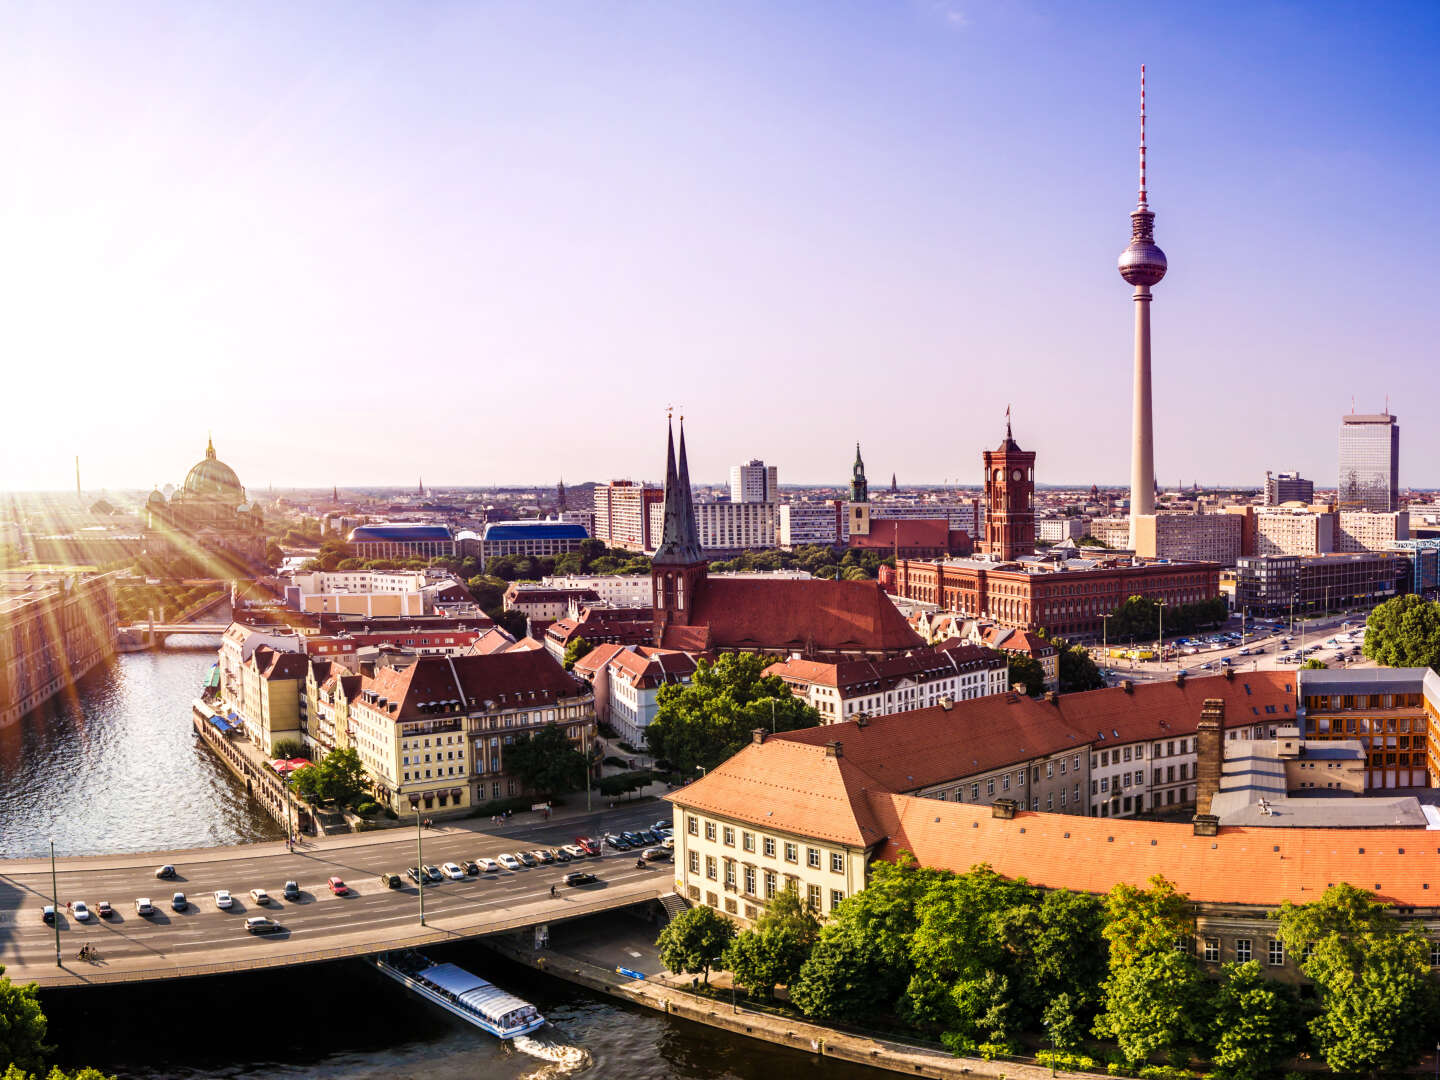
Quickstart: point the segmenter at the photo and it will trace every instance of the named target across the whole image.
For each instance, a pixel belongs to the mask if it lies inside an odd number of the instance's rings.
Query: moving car
[[[672,851],[662,846],[655,846],[644,849],[641,856],[645,861],[650,862],[669,861],[672,857]]]
[[[188,907],[188,901],[184,892],[177,891],[173,894],[171,904],[172,909],[177,912],[184,912]]]
[[[143,917],[148,917],[155,914],[155,909],[152,904],[150,898],[136,898],[135,905],[136,914]]]
[[[488,873],[497,872],[500,868],[499,864],[493,858],[483,857],[477,860],[481,873]]]
[[[327,884],[332,894],[341,896],[350,895],[351,891],[350,889],[339,876],[332,876],[327,879]]]
[[[176,871],[174,865],[166,864],[158,868],[155,872],[155,877],[159,879],[169,879],[176,876]]]
[[[382,885],[390,889],[397,889],[402,887],[402,881],[399,875],[388,872],[380,874],[379,879]]]
[[[567,886],[574,887],[596,883],[599,879],[595,874],[581,871],[573,871],[565,875],[562,882]]]
[[[270,901],[267,890],[260,888],[255,888],[249,891],[251,899],[258,905],[268,905]]]
[[[522,869],[521,864],[514,855],[506,853],[498,856],[498,863],[507,870],[516,871]]]
[[[254,934],[273,933],[282,929],[278,923],[264,916],[256,916],[245,919],[245,928],[247,932]]]
[[[451,880],[464,880],[466,876],[464,869],[454,862],[446,862],[441,867],[443,874]]]
[[[213,895],[217,908],[224,910],[232,907],[233,903],[233,898],[229,891],[224,889],[220,889],[215,891]]]
[[[115,913],[111,905],[108,901],[102,900],[97,903],[96,912],[101,919],[109,919],[113,917]]]
[[[72,906],[72,913],[74,918],[78,921],[84,922],[89,920],[90,916],[90,911],[84,901],[75,901]]]
[[[44,923],[51,924],[55,922],[56,914],[54,905],[45,905],[42,911],[42,918]]]
[[[285,882],[283,889],[283,895],[286,900],[298,900],[300,896],[300,889],[297,882],[292,880]]]

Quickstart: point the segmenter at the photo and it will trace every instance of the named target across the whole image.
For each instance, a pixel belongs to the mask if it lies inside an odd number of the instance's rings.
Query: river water
[[[551,1022],[536,1035],[584,1051],[583,1064],[569,1068],[514,1050],[410,994],[357,961],[144,986],[49,992],[42,996],[62,1065],[91,1064],[128,1080],[333,1077],[348,1080],[463,1080],[535,1080],[565,1076],[643,1080],[759,1080],[780,1076],[809,1080],[871,1080],[881,1074],[796,1053],[619,1003],[498,958],[475,943],[459,943],[435,954],[493,980],[534,1003]],[[128,655],[84,679],[74,700],[57,703],[0,732],[0,856],[48,854],[51,839],[61,855],[222,845],[283,837],[278,825],[248,801],[243,789],[192,735],[189,705],[218,646],[218,639],[196,639],[180,648]]]

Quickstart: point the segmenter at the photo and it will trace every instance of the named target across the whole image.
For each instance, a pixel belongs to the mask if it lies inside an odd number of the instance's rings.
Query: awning
[[[210,723],[223,733],[228,733],[234,726],[225,719],[217,715],[211,715],[208,719]]]

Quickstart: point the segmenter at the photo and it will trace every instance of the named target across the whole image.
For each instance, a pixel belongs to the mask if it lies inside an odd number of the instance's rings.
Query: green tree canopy
[[[724,953],[736,934],[736,926],[733,920],[707,906],[696,906],[682,913],[662,930],[657,940],[661,961],[671,973],[702,974],[707,983],[710,970]]]
[[[750,740],[753,729],[787,731],[819,725],[819,714],[809,704],[791,694],[782,679],[762,675],[774,658],[748,653],[726,653],[713,663],[701,660],[690,685],[669,684],[659,689],[657,714],[645,730],[648,747],[659,758],[669,761],[681,775],[693,775],[698,765],[711,769],[731,756]]]
[[[1094,1031],[1098,1036],[1113,1038],[1127,1061],[1136,1066],[1160,1054],[1173,1059],[1183,1056],[1185,1049],[1201,1045],[1205,1034],[1202,1009],[1207,984],[1192,956],[1172,946],[1162,951],[1145,953],[1113,969],[1105,987],[1104,1010],[1096,1020]]]
[[[1284,986],[1266,978],[1258,961],[1225,964],[1221,970],[1221,982],[1212,999],[1212,1061],[1220,1076],[1232,1080],[1260,1080],[1270,1074],[1295,1052],[1298,1015],[1295,1003]]]
[[[1065,638],[1054,638],[1050,641],[1058,650],[1059,689],[1063,692],[1080,692],[1102,688],[1107,684],[1086,647],[1070,644]]]
[[[4,975],[4,967],[0,964],[0,1061],[12,1063],[20,1070],[37,1071],[43,1068],[45,1057],[53,1048],[45,1044],[48,1023],[39,1003],[36,983],[17,985]]]
[[[351,747],[333,749],[321,762],[300,769],[291,774],[290,782],[297,792],[312,801],[331,802],[343,806],[351,804],[368,789],[363,765],[356,750]]]
[[[1149,888],[1142,889],[1123,882],[1114,886],[1105,898],[1106,918],[1103,935],[1109,946],[1109,965],[1112,973],[1149,955],[1173,951],[1183,943],[1188,943],[1195,933],[1195,922],[1188,898],[1176,890],[1173,883],[1157,874],[1149,879]]]
[[[1376,607],[1368,616],[1363,651],[1364,655],[1383,665],[1401,667],[1429,667],[1440,671],[1440,603],[1423,600],[1413,593],[1388,600]]]
[[[582,752],[574,746],[564,729],[551,722],[528,737],[520,737],[503,751],[505,770],[517,778],[526,790],[549,796],[560,795],[584,786],[586,775],[586,763]]]
[[[567,644],[563,657],[563,668],[568,671],[573,670],[575,663],[593,650],[594,645],[582,636],[573,639]]]
[[[1022,684],[1027,694],[1032,697],[1038,697],[1045,689],[1045,677],[1043,668],[1040,662],[1026,653],[1008,653],[1009,672],[1008,679],[1010,685]]]

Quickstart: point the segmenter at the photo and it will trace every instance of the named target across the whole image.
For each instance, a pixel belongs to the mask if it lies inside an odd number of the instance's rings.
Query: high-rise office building
[[[1151,382],[1151,350],[1150,317],[1151,288],[1164,278],[1168,265],[1164,253],[1154,242],[1154,214],[1148,207],[1146,172],[1146,142],[1145,67],[1141,68],[1139,171],[1138,207],[1132,212],[1132,239],[1118,261],[1118,270],[1124,280],[1134,286],[1133,299],[1135,307],[1132,455],[1130,501],[1130,539],[1132,550],[1136,545],[1136,529],[1139,515],[1153,515],[1155,511],[1155,487]]]
[[[1399,432],[1396,417],[1388,414],[1351,414],[1343,416],[1340,428],[1337,509],[1359,509],[1391,514],[1399,509],[1398,484]]]
[[[752,459],[745,464],[732,466],[730,472],[730,499],[732,503],[761,503],[778,501],[777,466],[766,466],[761,459]]]
[[[1314,499],[1314,481],[1305,479],[1295,472],[1283,472],[1276,474],[1267,469],[1265,477],[1265,506],[1279,506],[1289,502],[1312,503]]]

